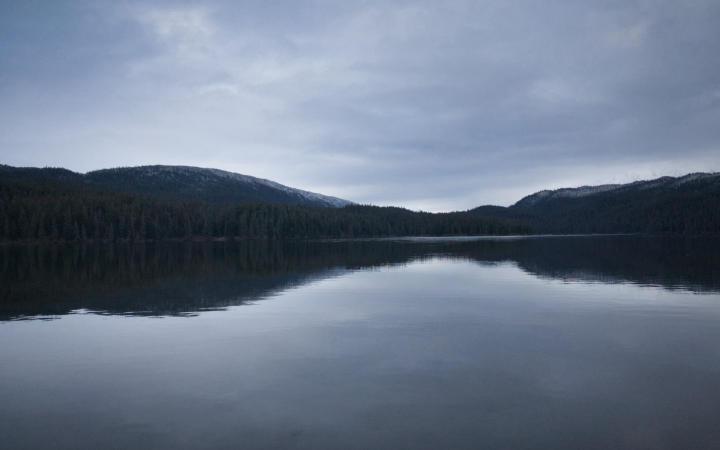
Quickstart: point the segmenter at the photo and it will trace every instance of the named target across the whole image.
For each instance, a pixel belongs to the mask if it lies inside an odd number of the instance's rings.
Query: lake
[[[523,449],[720,449],[720,239],[622,236],[577,236],[571,237],[465,238],[421,238],[308,242],[171,243],[151,245],[0,246],[0,447],[7,449],[214,448],[386,449],[463,448]]]

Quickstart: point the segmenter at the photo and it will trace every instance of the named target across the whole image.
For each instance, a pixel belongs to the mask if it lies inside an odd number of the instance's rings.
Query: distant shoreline
[[[173,243],[200,243],[253,242],[263,241],[272,242],[357,242],[390,241],[423,242],[471,241],[476,240],[511,239],[517,239],[599,237],[620,237],[627,236],[650,237],[702,238],[713,237],[720,237],[720,233],[691,234],[675,233],[585,233],[551,234],[546,233],[542,234],[508,234],[486,235],[407,235],[385,236],[349,237],[309,237],[305,238],[293,237],[289,238],[249,237],[204,237],[153,239],[138,240],[120,239],[55,240],[45,239],[7,241],[0,241],[0,246],[67,245],[80,245],[111,244],[134,245]]]

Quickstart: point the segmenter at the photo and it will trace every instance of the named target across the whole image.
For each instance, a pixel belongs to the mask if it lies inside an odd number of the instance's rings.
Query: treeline
[[[204,238],[332,238],[419,235],[480,235],[527,234],[532,230],[519,220],[486,218],[466,213],[448,213],[436,214],[410,211],[402,208],[353,205],[342,208],[332,208],[277,204],[216,204],[97,191],[82,188],[64,189],[53,183],[5,182],[0,184],[0,241],[48,240],[55,241],[127,240],[136,241]]]

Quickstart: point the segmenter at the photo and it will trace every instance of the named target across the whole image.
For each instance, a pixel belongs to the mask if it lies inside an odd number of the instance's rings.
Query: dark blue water
[[[305,243],[261,242],[138,246],[54,247],[7,247],[0,249],[0,448],[113,448],[312,448],[703,449],[720,448],[720,244],[711,238],[681,239],[638,237],[346,241]]]

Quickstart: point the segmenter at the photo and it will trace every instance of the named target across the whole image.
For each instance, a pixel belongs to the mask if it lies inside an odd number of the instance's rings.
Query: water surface
[[[720,448],[720,242],[711,238],[618,237],[375,240],[318,242],[263,242],[70,247],[2,247],[0,253],[0,435],[3,448],[431,448],[664,449]]]

